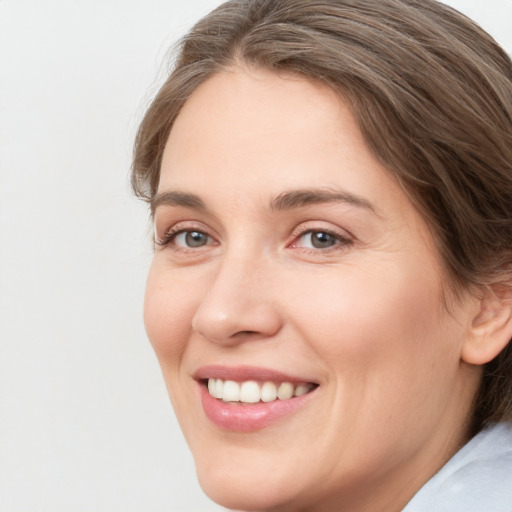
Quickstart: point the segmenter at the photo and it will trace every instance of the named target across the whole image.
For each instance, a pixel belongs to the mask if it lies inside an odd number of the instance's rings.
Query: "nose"
[[[282,327],[281,317],[276,306],[277,300],[275,289],[272,283],[272,272],[266,271],[254,261],[239,259],[224,260],[218,268],[209,287],[205,292],[192,319],[192,328],[203,337],[214,343],[226,345],[234,345],[250,340],[260,340],[269,338],[277,334]]]

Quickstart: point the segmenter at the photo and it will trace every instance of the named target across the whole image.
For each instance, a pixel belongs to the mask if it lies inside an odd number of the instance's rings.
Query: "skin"
[[[185,233],[156,248],[148,280],[145,307],[145,326],[159,361],[175,411],[194,456],[201,486],[212,499],[229,508],[276,511],[399,511],[465,441],[468,416],[480,377],[479,367],[465,363],[462,357],[480,307],[478,299],[468,294],[451,303],[449,312],[443,304],[443,267],[426,224],[393,177],[372,157],[347,106],[327,86],[289,75],[278,75],[264,70],[236,67],[207,79],[189,98],[173,126],[164,154],[159,187],[160,200],[155,203],[155,236],[158,243],[173,229],[204,232],[203,246],[189,247]],[[290,373],[320,385],[302,408],[257,432],[237,433],[221,429],[205,418],[193,374],[200,367],[211,364],[257,366]],[[277,207],[275,198],[294,190],[342,191],[346,199]],[[175,205],[161,194],[175,191],[198,196],[204,207],[194,203]],[[313,245],[310,231],[332,233],[326,248]]]

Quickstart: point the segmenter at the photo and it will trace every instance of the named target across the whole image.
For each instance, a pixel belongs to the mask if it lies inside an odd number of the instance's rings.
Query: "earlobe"
[[[498,294],[490,289],[484,292],[484,295],[480,301],[480,307],[471,324],[470,331],[462,349],[461,357],[464,362],[475,365],[482,365],[488,363],[493,359],[505,348],[512,338],[512,290],[508,290],[503,293]]]

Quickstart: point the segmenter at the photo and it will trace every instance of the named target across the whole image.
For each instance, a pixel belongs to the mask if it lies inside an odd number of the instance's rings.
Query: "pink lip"
[[[293,384],[313,382],[311,379],[293,376],[274,370],[263,368],[248,366],[243,366],[231,367],[215,365],[203,366],[195,372],[194,377],[197,381],[212,378],[227,380],[233,380],[239,382],[248,380],[282,382],[289,382]]]
[[[243,405],[224,402],[211,396],[203,382],[199,382],[198,387],[205,416],[217,426],[223,429],[235,432],[252,432],[260,430],[271,425],[281,418],[296,411],[305,405],[312,397],[314,391],[302,396],[282,401],[278,399],[272,402]],[[197,371],[194,376],[198,380],[204,380],[208,378],[220,378],[224,380],[234,380],[238,382],[248,380],[298,383],[311,381],[286,375],[276,371],[252,367],[240,367],[232,368],[217,366],[207,366]]]

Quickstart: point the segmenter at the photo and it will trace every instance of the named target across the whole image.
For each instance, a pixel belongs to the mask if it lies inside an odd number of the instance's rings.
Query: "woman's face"
[[[447,312],[443,302],[441,263],[428,228],[394,178],[371,155],[351,113],[331,88],[293,76],[280,76],[263,70],[234,68],[211,77],[194,92],[177,118],[164,152],[158,195],[154,201],[156,249],[148,280],[145,308],[146,329],[158,357],[175,411],[194,456],[200,481],[207,494],[225,506],[250,510],[399,510],[463,442],[464,426],[478,381],[475,371],[461,361],[461,352],[477,303],[468,296]]]

